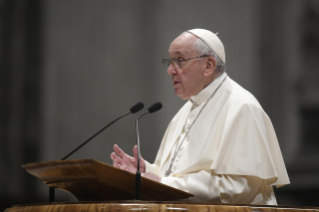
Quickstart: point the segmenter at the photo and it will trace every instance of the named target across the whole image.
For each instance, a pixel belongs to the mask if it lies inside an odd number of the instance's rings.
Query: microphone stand
[[[78,150],[85,145],[94,138],[98,135],[103,131],[120,119],[132,113],[134,114],[135,113],[141,110],[144,106],[145,105],[141,102],[139,102],[134,105],[134,106],[131,107],[129,112],[125,113],[111,122],[96,133],[84,142],[71,152],[60,160],[64,160],[66,159],[73,154]],[[49,200],[50,202],[54,202],[55,196],[55,188],[53,187],[49,187]],[[158,105],[157,106],[154,110],[156,111],[158,107]],[[159,107],[160,109],[161,107],[161,106]],[[149,112],[148,110],[147,112]]]
[[[138,123],[139,125],[139,120],[140,118],[150,112],[147,110],[136,119],[136,125],[137,143],[137,158],[138,156],[137,165],[137,169],[135,181],[135,200],[141,200],[141,181],[140,164],[140,143],[139,130]]]
[[[130,114],[131,114],[131,112],[127,112],[111,122],[96,133],[84,142],[71,152],[60,160],[64,160],[66,159],[73,154],[90,141],[94,138],[111,125],[120,119]],[[54,202],[55,198],[55,188],[50,186],[49,187],[49,202]]]
[[[49,202],[54,202],[55,200],[55,188],[50,186],[49,187]]]
[[[60,160],[64,160],[66,159],[82,147],[98,135],[107,128],[120,119],[132,113],[135,113],[141,110],[144,106],[145,105],[141,102],[139,102],[130,108],[130,111],[122,115],[116,119],[111,122],[107,125],[92,136],[84,142],[71,152],[67,155]],[[49,187],[49,200],[50,202],[54,202],[55,196],[55,188],[50,186]]]

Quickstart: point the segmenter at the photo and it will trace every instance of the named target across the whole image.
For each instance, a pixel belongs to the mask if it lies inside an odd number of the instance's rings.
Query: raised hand
[[[161,182],[161,177],[151,172],[149,172],[141,174],[143,178],[144,177],[145,177],[158,182]]]
[[[114,146],[114,152],[111,153],[111,158],[113,161],[113,166],[133,173],[136,173],[137,167],[137,146],[135,145],[133,149],[134,158],[124,152],[116,143]],[[140,171],[141,173],[145,173],[145,163],[143,158],[141,156],[140,159]]]

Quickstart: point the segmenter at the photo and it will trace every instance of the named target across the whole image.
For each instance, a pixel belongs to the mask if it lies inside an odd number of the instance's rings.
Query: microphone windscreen
[[[139,111],[144,108],[144,104],[141,102],[136,103],[134,106],[133,105],[130,109],[130,112],[134,114],[135,113]]]
[[[155,103],[148,108],[149,113],[152,113],[157,111],[161,109],[162,108],[162,104],[159,102],[157,102]]]

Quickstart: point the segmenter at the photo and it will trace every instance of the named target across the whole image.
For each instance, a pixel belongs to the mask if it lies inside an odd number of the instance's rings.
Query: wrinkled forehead
[[[186,32],[184,33],[183,33],[174,40],[173,41],[170,45],[168,51],[170,55],[187,55],[195,53],[197,53],[197,52],[194,47],[194,43],[198,38],[190,33]]]

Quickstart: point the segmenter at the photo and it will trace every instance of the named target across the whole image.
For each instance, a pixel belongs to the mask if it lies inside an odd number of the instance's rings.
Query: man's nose
[[[177,74],[177,72],[176,68],[173,63],[170,63],[169,67],[167,68],[167,72],[169,75],[173,75]]]

